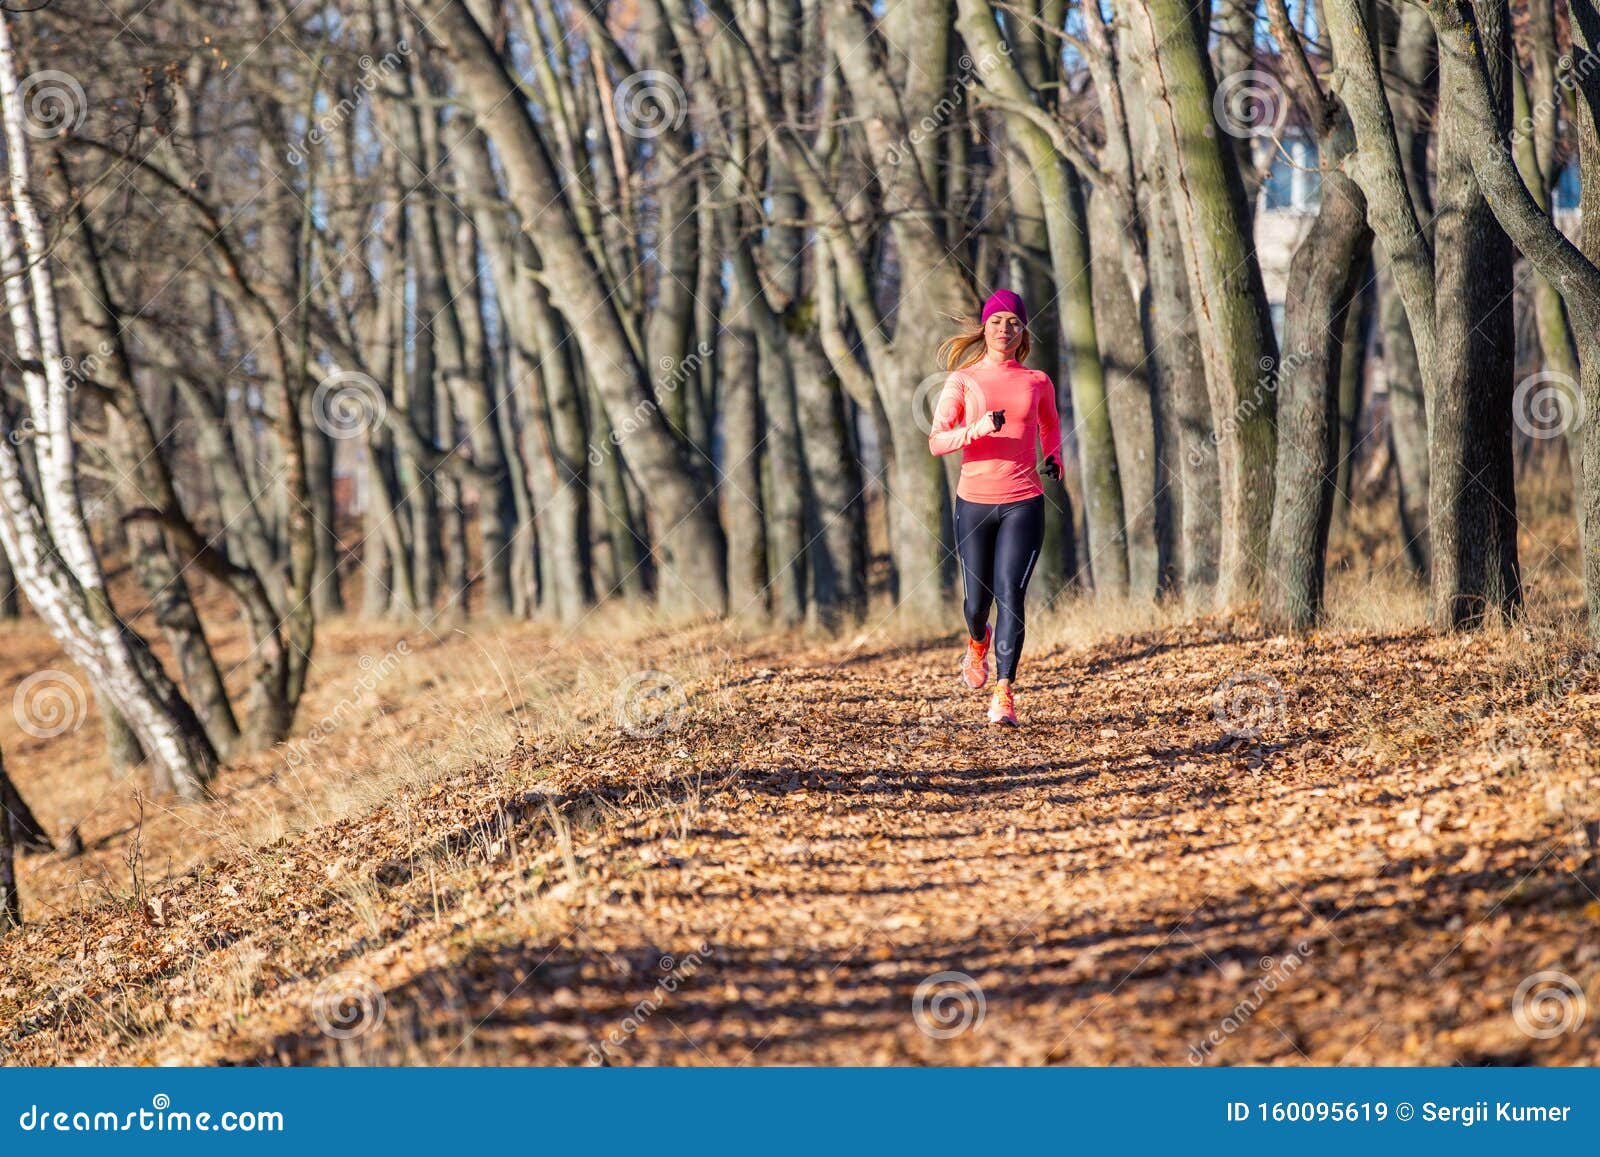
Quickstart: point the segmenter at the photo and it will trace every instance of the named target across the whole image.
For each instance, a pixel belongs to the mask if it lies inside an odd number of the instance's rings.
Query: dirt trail
[[[1595,677],[1552,660],[1508,665],[1493,639],[1352,635],[1303,640],[1244,638],[1201,624],[1094,647],[1029,656],[1017,702],[1026,726],[1014,732],[984,726],[981,695],[957,683],[949,644],[874,653],[739,647],[626,734],[605,705],[578,740],[553,751],[533,736],[504,762],[409,791],[370,814],[312,830],[172,885],[168,927],[201,912],[180,953],[150,945],[143,964],[129,945],[167,935],[111,910],[94,930],[113,935],[114,979],[45,968],[27,990],[0,990],[0,1038],[22,1064],[72,1057],[265,1063],[956,1064],[1570,1062],[1600,1059],[1588,998],[1600,999],[1600,866],[1593,857],[1599,719]],[[19,937],[0,944],[0,968],[30,950]],[[280,891],[285,857],[298,884]]]

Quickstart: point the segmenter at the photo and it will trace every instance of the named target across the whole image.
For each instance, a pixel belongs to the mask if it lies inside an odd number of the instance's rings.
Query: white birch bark
[[[41,491],[37,506],[22,473],[14,431],[7,430],[0,446],[0,537],[22,587],[57,639],[125,717],[167,781],[185,798],[201,798],[216,756],[194,720],[180,718],[183,701],[142,642],[117,616],[106,594],[103,574],[82,513],[71,424],[71,387],[63,366],[58,315],[45,233],[31,195],[31,171],[15,51],[8,20],[0,16],[0,104],[6,141],[10,214],[0,213],[0,268],[4,271],[6,303],[27,393]]]

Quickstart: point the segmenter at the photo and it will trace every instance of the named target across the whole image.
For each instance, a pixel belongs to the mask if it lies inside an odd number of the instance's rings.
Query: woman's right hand
[[[995,410],[987,413],[979,423],[981,435],[985,435],[999,432],[1003,426],[1005,418],[1005,410]]]

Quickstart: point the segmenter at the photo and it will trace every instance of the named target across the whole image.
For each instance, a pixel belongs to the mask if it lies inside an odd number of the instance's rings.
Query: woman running
[[[1041,446],[1046,477],[1060,478],[1061,434],[1054,384],[1048,374],[1022,365],[1030,350],[1025,304],[1017,293],[999,289],[984,304],[980,325],[941,342],[938,355],[951,372],[937,403],[928,447],[935,456],[963,451],[955,504],[955,529],[964,587],[964,609],[969,638],[961,670],[968,685],[977,690],[987,682],[991,640],[997,655],[997,681],[987,716],[991,723],[1017,727],[1012,688],[1025,631],[1024,598],[1044,537],[1044,500],[1035,447]],[[992,605],[999,604],[994,630],[988,625]]]

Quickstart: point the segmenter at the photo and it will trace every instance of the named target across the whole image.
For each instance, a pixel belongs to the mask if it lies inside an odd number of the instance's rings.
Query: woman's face
[[[1014,353],[1021,341],[1023,333],[1022,323],[1016,314],[1008,311],[998,311],[990,316],[984,324],[984,330],[987,349],[993,354],[1009,356]]]

